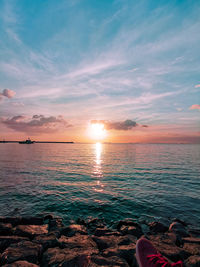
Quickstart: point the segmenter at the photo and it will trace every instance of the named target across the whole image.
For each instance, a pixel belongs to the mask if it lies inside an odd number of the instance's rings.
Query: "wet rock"
[[[200,256],[196,255],[194,256],[190,256],[184,263],[186,267],[200,267]]]
[[[176,246],[174,241],[169,234],[160,234],[158,235],[150,235],[149,238],[152,243],[161,254],[171,260],[175,262],[179,260],[183,260],[190,256],[191,256],[191,254],[183,249],[179,247]]]
[[[181,237],[188,237],[189,235],[189,234],[186,229],[184,225],[178,222],[174,222],[170,224],[169,230],[170,232],[174,232],[175,234],[180,236]]]
[[[71,224],[73,225],[70,225],[67,227],[62,228],[61,233],[63,235],[70,237],[76,235],[78,233],[84,235],[88,234],[87,233],[87,230],[85,226],[76,224]]]
[[[68,249],[79,248],[88,249],[92,251],[93,249],[93,253],[98,253],[97,245],[96,244],[89,235],[84,235],[76,234],[76,235],[72,237],[60,236],[62,237],[58,239],[59,243],[62,248],[70,248]]]
[[[95,242],[97,245],[100,251],[104,250],[108,248],[121,246],[126,245],[132,244],[136,244],[137,239],[135,237],[131,236],[118,236],[112,235],[114,236],[103,236],[99,237],[95,236],[92,237]]]
[[[24,236],[27,237],[32,238],[36,235],[38,235],[47,234],[48,232],[48,225],[18,225],[14,230],[15,234],[20,236]]]
[[[39,265],[34,264],[27,261],[17,261],[15,262],[14,262],[10,264],[3,265],[3,267],[39,267]]]
[[[126,235],[128,234],[136,236],[138,238],[142,236],[143,234],[141,226],[135,222],[130,220],[122,220],[124,221],[120,221],[117,226],[117,230],[123,234]]]
[[[20,260],[25,260],[32,263],[37,263],[40,255],[42,246],[29,241],[21,241],[21,242],[13,244],[12,244],[2,253],[1,258],[1,262],[2,264],[11,263]]]
[[[183,249],[192,255],[200,255],[200,244],[194,243],[185,243],[183,247]]]
[[[45,267],[65,266],[72,267],[76,266],[79,267],[85,267],[84,262],[87,263],[87,259],[94,253],[94,250],[89,249],[85,248],[66,248],[62,249],[57,247],[55,248],[49,248],[43,255],[42,262],[42,266]]]
[[[9,235],[13,234],[12,225],[13,224],[7,223],[0,223],[0,235]]]
[[[52,234],[48,234],[46,235],[39,235],[35,237],[32,241],[35,243],[41,244],[43,248],[43,250],[47,250],[45,249],[50,248],[55,247],[59,245],[58,238],[57,240],[56,235]]]
[[[177,222],[181,224],[186,227],[188,224],[182,220],[177,218],[175,218],[171,221],[176,222]]]
[[[24,237],[14,236],[0,236],[0,249],[1,253],[3,251],[12,244],[17,243],[23,241],[28,241],[28,238]]]
[[[168,229],[168,227],[163,224],[159,222],[153,222],[149,224],[149,228],[152,233],[165,233]]]
[[[187,231],[192,235],[198,237],[200,237],[200,229],[196,228],[191,228]]]
[[[127,261],[127,263],[131,266],[135,266],[136,264],[135,251],[136,247],[135,244],[132,244],[128,245],[124,245],[119,247],[109,248],[105,250],[102,252],[102,256],[107,257],[111,257],[115,256],[121,258],[122,258]]]
[[[121,258],[115,256],[107,258],[97,255],[93,255],[91,258],[91,265],[89,265],[93,267],[98,266],[108,266],[123,267],[127,267],[129,266],[126,261]]]

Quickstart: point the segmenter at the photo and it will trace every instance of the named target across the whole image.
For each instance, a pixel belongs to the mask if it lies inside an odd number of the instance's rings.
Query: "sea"
[[[111,225],[115,222],[128,217],[140,222],[160,221],[166,223],[170,222],[173,218],[178,218],[192,225],[200,225],[200,145],[188,144],[107,144],[100,143],[92,144],[38,144],[0,143],[0,216],[36,216],[49,213],[63,218],[66,222],[80,219],[97,218],[104,219],[106,223]]]

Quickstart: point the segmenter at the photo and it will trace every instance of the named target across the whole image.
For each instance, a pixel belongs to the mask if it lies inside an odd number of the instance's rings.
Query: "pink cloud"
[[[18,115],[11,118],[0,118],[0,122],[7,126],[7,127],[19,132],[32,133],[45,133],[56,132],[62,129],[67,128],[72,126],[61,116],[54,117],[54,116],[45,117],[44,115],[35,115],[34,114],[32,118],[25,117],[27,116]]]
[[[0,92],[0,99],[4,98],[2,97],[13,98],[16,93],[12,90],[8,89],[4,89],[2,92],[1,94]]]
[[[199,104],[195,104],[193,105],[188,109],[192,110],[196,109],[200,110],[200,105]]]
[[[200,84],[198,84],[194,86],[196,87],[194,88],[199,88],[200,86]]]

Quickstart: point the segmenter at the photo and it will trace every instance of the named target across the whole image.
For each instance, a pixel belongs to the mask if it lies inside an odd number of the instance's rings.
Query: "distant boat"
[[[35,143],[35,141],[31,141],[29,137],[27,140],[23,141],[19,141],[19,144],[31,144]]]

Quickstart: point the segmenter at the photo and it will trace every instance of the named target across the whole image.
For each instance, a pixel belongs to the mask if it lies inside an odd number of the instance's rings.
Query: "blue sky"
[[[117,140],[125,141],[140,134],[156,136],[159,132],[163,132],[163,138],[170,134],[170,138],[197,137],[199,129],[200,49],[200,2],[195,0],[171,1],[133,1],[117,0],[113,1],[81,0],[58,1],[54,0],[1,0],[0,5],[0,59],[0,108],[1,124],[3,135],[11,136],[26,135],[31,132],[32,126],[27,128],[26,124],[35,125],[33,115],[42,115],[45,120],[44,124],[39,123],[38,132],[46,134],[53,127],[57,129],[57,135],[62,128],[62,138],[75,135],[77,141],[85,140],[83,132],[91,120],[103,120],[111,122],[122,122],[128,119],[133,121],[140,125],[149,125],[144,129],[139,127],[122,132],[114,129],[113,136],[120,136]],[[6,97],[3,93],[4,88],[14,92],[11,97]],[[54,117],[55,121],[49,124],[49,117]],[[58,120],[62,117],[64,124]]]

